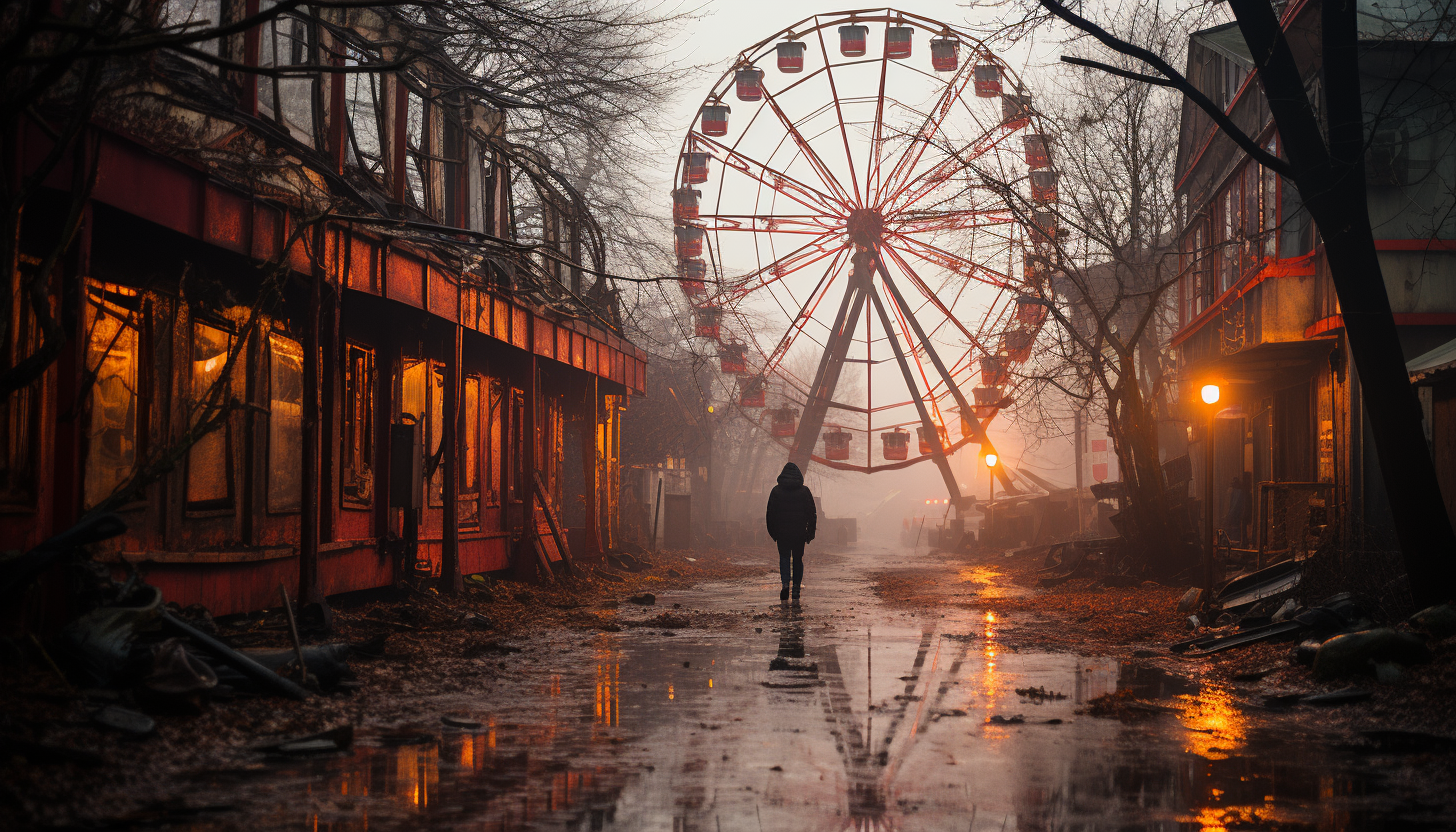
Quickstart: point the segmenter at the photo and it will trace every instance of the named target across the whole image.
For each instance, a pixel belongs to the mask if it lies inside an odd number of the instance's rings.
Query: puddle
[[[771,613],[727,632],[681,631],[672,639],[641,630],[608,635],[553,655],[547,672],[528,673],[485,696],[421,701],[421,725],[391,728],[393,734],[428,731],[425,743],[392,746],[365,730],[351,756],[276,764],[249,775],[202,778],[214,800],[250,809],[187,819],[192,830],[364,830],[397,829],[693,831],[1143,829],[1400,829],[1403,809],[1384,793],[1377,774],[1310,736],[1274,729],[1242,711],[1226,689],[1108,660],[1004,649],[996,615],[964,612],[923,619],[878,609],[867,598],[849,559],[838,576],[823,576],[817,600],[798,611],[762,604]],[[1123,688],[1167,706],[1170,712],[1131,724],[1076,715],[1089,700]],[[750,584],[717,586],[672,600],[700,609],[743,609]],[[441,713],[480,722],[478,730],[441,728]]]

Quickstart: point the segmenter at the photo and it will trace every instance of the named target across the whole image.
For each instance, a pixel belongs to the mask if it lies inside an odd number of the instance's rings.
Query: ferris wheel
[[[912,13],[883,8],[812,16],[742,51],[709,92],[681,148],[673,200],[679,284],[693,306],[693,336],[717,344],[723,373],[733,378],[738,403],[789,450],[790,460],[870,473],[933,460],[957,502],[961,494],[947,457],[969,443],[992,451],[985,429],[998,412],[1014,402],[1016,366],[1030,359],[1047,316],[1057,179],[1048,135],[1040,129],[1029,93],[1001,59],[963,29]],[[911,454],[911,427],[919,453]]]

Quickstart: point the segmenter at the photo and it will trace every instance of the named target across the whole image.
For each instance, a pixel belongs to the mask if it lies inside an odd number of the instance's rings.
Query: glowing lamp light
[[[710,405],[707,408],[707,412],[710,413],[716,412],[714,406]]]
[[[985,456],[985,463],[988,468],[994,468],[998,463],[999,459],[997,453],[987,453]]]
[[[1204,384],[1200,391],[1201,398],[1204,403],[1212,405],[1219,401],[1221,393],[1219,385],[1215,384]]]

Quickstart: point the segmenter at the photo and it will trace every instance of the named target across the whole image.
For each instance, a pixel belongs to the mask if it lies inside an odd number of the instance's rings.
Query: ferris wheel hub
[[[851,240],[858,248],[869,249],[877,248],[883,240],[884,232],[884,221],[882,216],[877,210],[861,208],[853,210],[848,217],[846,229]]]

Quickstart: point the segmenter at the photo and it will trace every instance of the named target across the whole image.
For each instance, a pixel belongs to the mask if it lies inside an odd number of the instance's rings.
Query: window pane
[[[464,378],[463,391],[463,403],[461,438],[462,442],[460,486],[461,493],[472,494],[478,492],[479,480],[479,414],[481,379],[475,376],[468,376]]]
[[[409,417],[409,421],[420,423],[424,420],[425,400],[425,366],[423,361],[406,359],[403,367],[401,381],[400,415]]]
[[[426,470],[430,470],[430,461],[436,462],[430,478],[429,492],[430,505],[442,505],[444,490],[443,466],[439,464],[443,437],[443,399],[445,379],[443,368],[437,365],[431,374],[432,383],[430,391],[428,432],[426,442]]]
[[[188,452],[186,495],[189,503],[227,502],[231,496],[228,445],[228,428],[225,423],[198,439]],[[222,378],[231,344],[231,333],[202,323],[193,323],[191,386],[191,400],[195,408],[192,417],[194,423],[212,415],[204,404]]]
[[[499,491],[501,479],[503,408],[503,386],[499,380],[491,380],[488,391],[486,465],[485,499],[488,505],[499,505],[500,501]]]
[[[366,505],[372,502],[373,424],[373,351],[352,344],[347,346],[348,359],[345,366],[344,421],[341,439],[343,443],[341,481],[343,499],[347,502]]]
[[[268,450],[268,508],[272,511],[294,511],[300,508],[301,497],[303,382],[302,349],[296,342],[275,334],[270,336],[270,406]]]
[[[137,385],[140,340],[138,330],[129,322],[128,311],[112,303],[93,288],[88,307],[90,336],[87,351],[87,369],[96,374],[90,393],[90,408],[85,479],[85,504],[92,507],[104,500],[133,472],[137,455],[138,407]]]

